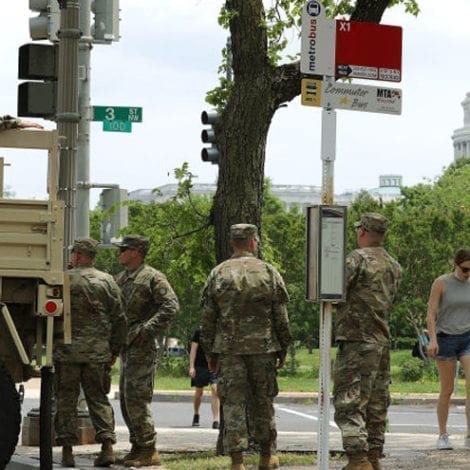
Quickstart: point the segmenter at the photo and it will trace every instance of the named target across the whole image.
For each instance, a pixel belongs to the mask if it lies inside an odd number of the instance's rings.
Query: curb
[[[391,404],[396,405],[434,406],[436,405],[438,398],[438,394],[405,394],[407,395],[393,393],[391,396]],[[290,393],[292,392],[281,392],[274,400],[275,403],[286,404],[318,404],[318,393],[302,392]],[[185,402],[193,400],[193,391],[155,391],[153,397],[153,401]],[[451,405],[456,406],[464,406],[466,402],[465,398],[451,398]],[[204,401],[210,402],[210,393],[205,393],[202,398]],[[115,391],[114,398],[119,400],[119,391]]]

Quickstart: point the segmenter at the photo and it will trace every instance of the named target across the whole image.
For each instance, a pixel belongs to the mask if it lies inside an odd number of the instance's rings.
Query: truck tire
[[[40,407],[40,433],[39,437],[40,443],[40,466],[41,470],[52,470],[53,466],[52,453],[52,401],[53,379],[52,367],[43,366],[41,369],[41,384]]]
[[[0,395],[1,399],[0,408],[0,469],[5,468],[14,452],[15,448],[17,444],[20,430],[21,420],[21,413],[20,396],[16,389],[14,381],[5,369],[0,366]]]

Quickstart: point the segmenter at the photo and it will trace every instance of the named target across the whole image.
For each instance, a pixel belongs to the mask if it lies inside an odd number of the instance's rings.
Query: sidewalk
[[[449,465],[443,465],[447,468],[470,468],[470,450],[465,449],[463,439],[454,439],[455,450],[451,452],[435,450],[436,437],[428,434],[389,433],[386,437],[385,451],[387,458],[383,460],[383,469],[429,469],[443,467],[426,464],[425,459],[449,458]],[[215,448],[218,431],[210,429],[187,427],[189,428],[158,428],[158,448],[160,453],[189,452],[211,450]],[[280,452],[317,452],[317,432],[278,432],[278,447]],[[35,447],[18,446],[11,463],[7,466],[7,470],[28,469],[39,469],[39,449]],[[82,469],[93,469],[93,460],[100,449],[98,444],[75,447],[77,468]],[[394,395],[392,399],[394,404],[403,404],[426,405],[435,404],[438,395],[432,394],[424,395]],[[317,400],[317,393],[287,393],[283,392],[276,399],[276,403],[300,403],[315,404]],[[192,401],[193,391],[155,391],[154,400],[163,402],[172,401]],[[116,430],[118,443],[115,447],[116,451],[123,453],[129,449],[128,432],[126,426],[118,426]],[[39,379],[33,379],[25,385],[25,398],[39,398]],[[332,432],[329,436],[329,444],[330,452],[342,453],[341,437],[339,432]],[[60,469],[60,447],[55,447],[53,451],[55,468]],[[344,461],[330,461],[330,469],[341,469],[344,465]],[[118,386],[113,386],[109,396],[113,399],[119,398]],[[456,460],[460,452],[465,462],[464,466],[458,466]],[[453,404],[464,404],[464,399],[453,400]],[[294,470],[294,467],[281,467]],[[125,468],[118,466],[113,466],[113,468]],[[297,467],[305,469],[309,467]]]

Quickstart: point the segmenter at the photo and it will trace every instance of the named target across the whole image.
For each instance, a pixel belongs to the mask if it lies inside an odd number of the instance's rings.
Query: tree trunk
[[[229,228],[234,223],[251,223],[257,226],[262,236],[261,220],[266,142],[270,125],[274,114],[281,104],[290,101],[300,93],[301,83],[301,76],[298,62],[275,67],[269,64],[267,50],[267,38],[265,26],[265,13],[262,0],[226,0],[226,10],[233,13],[230,22],[234,79],[233,88],[225,109],[215,127],[216,136],[220,154],[218,183],[211,216],[215,230],[216,256],[218,264],[230,256],[229,239]],[[378,22],[391,0],[358,0],[351,19]]]

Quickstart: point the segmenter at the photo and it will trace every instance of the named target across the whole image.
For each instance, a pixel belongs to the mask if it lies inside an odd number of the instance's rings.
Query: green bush
[[[425,380],[435,381],[439,381],[439,376],[437,368],[436,363],[434,360],[430,360],[428,364],[424,369],[424,371],[423,376]]]
[[[399,337],[395,339],[394,343],[394,347],[395,349],[404,350],[408,349],[412,351],[413,347],[417,341],[417,337]]]
[[[422,379],[424,374],[425,365],[423,361],[416,358],[409,357],[411,358],[404,359],[401,363],[400,366],[399,376],[401,381],[408,382],[414,382],[418,381]]]
[[[185,377],[188,375],[189,363],[189,357],[174,357],[162,356],[158,361],[157,370],[157,374],[161,376],[176,377]]]

